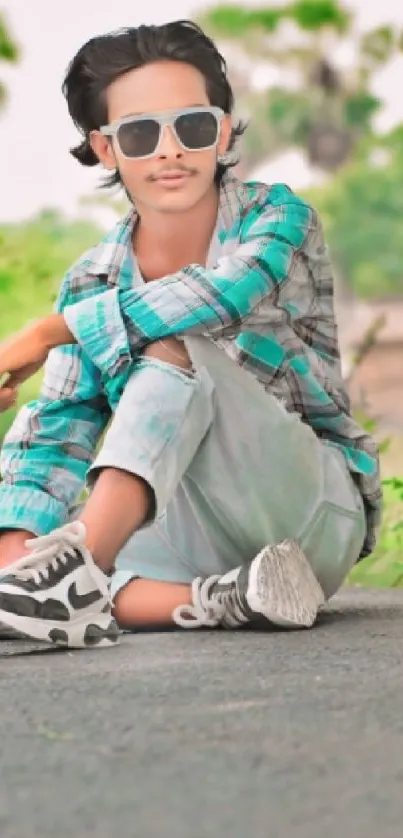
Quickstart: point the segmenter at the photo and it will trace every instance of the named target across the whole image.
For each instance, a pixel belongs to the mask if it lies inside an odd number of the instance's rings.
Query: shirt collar
[[[82,274],[100,276],[105,276],[109,285],[113,286],[119,284],[119,277],[127,252],[137,218],[137,214],[134,207],[105,237],[100,243],[82,257],[75,269],[75,275]],[[245,190],[245,184],[227,171],[223,176],[220,186],[220,196],[215,236],[233,230],[239,222],[243,203],[242,197]]]

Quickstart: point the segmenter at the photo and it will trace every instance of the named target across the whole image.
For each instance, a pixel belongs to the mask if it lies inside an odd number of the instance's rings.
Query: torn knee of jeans
[[[165,339],[156,341],[145,348],[142,354],[146,358],[158,360],[169,364],[184,372],[194,373],[192,362],[190,358],[183,342],[176,338],[167,338]]]
[[[200,378],[200,373],[193,365],[189,368],[179,366],[152,356],[147,356],[142,359],[139,356],[139,361],[143,360],[144,363],[147,363],[160,369],[160,370],[164,370],[177,376],[181,376],[187,379],[194,380]]]

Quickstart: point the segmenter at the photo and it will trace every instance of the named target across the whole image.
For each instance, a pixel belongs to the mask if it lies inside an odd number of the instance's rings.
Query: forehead
[[[197,69],[190,65],[180,62],[162,61],[149,64],[126,73],[110,85],[106,93],[108,109],[108,119],[112,121],[128,115],[140,113],[168,111],[198,104],[209,104],[204,77]]]

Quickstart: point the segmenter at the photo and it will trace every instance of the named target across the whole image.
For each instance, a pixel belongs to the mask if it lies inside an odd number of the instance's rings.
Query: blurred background
[[[0,0],[0,341],[31,319],[49,313],[65,269],[88,247],[97,241],[126,208],[122,196],[97,190],[99,172],[81,167],[68,153],[77,138],[60,89],[66,66],[80,46],[91,37],[122,26],[156,23],[183,17],[195,19],[216,41],[227,60],[237,103],[237,114],[251,121],[242,143],[238,173],[242,178],[284,182],[309,199],[322,215],[335,269],[337,306],[344,370],[357,418],[375,434],[380,446],[385,487],[385,518],[377,552],[353,574],[352,581],[392,585],[403,584],[403,46],[403,5],[400,0],[345,0],[306,0],[205,4],[199,0],[170,0],[168,15],[164,0],[148,0],[145,15],[132,0],[116,0],[111,4],[101,4],[96,0],[70,0],[68,17],[53,0]],[[34,398],[41,380],[37,377],[26,384],[20,401]],[[14,416],[11,410],[0,417],[0,442]]]

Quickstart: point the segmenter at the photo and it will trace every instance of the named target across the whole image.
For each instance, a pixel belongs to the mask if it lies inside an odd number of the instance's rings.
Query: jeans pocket
[[[364,509],[362,503],[353,511],[324,499],[319,506],[315,515],[307,528],[301,544],[320,584],[324,591],[326,598],[332,596],[340,587],[349,571],[358,559],[364,541],[366,529]]]

